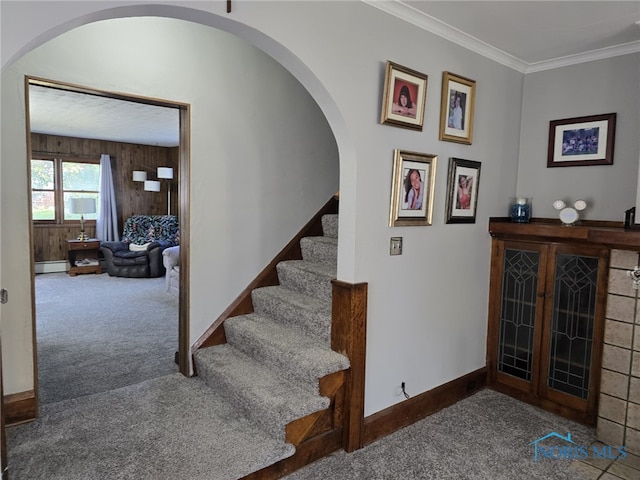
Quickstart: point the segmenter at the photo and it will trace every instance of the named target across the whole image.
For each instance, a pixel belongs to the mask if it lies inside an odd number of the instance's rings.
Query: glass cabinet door
[[[593,343],[599,258],[575,255],[560,254],[556,256],[550,334],[550,345],[547,387],[584,399],[588,396]]]
[[[502,254],[502,277],[499,312],[497,371],[512,378],[514,382],[523,381],[529,383],[535,378],[538,344],[539,318],[542,313],[542,293],[544,286],[544,248],[536,244],[506,244]]]
[[[596,402],[589,393],[593,391],[593,383],[599,375],[591,366],[599,365],[602,348],[603,322],[604,314],[599,292],[606,291],[606,252],[596,248],[581,248],[555,247],[553,254],[553,267],[547,282],[547,295],[551,298],[545,307],[548,326],[543,337],[544,384],[541,380],[541,390],[546,397],[570,404],[575,408],[589,409],[588,404]]]

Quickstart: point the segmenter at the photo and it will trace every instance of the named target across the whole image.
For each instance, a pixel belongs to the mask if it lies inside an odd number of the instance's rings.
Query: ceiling
[[[29,85],[29,96],[30,127],[32,132],[64,136],[168,147],[178,146],[179,142],[179,110],[175,108],[162,107],[146,104],[37,85]]]
[[[370,5],[523,73],[527,73],[634,52],[640,52],[640,1],[439,1],[396,1],[362,0]],[[30,119],[32,132],[162,146],[178,146],[179,110],[38,86],[30,86]]]

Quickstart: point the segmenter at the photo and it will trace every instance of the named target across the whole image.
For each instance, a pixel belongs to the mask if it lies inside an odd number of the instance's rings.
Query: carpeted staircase
[[[338,215],[323,215],[322,220],[323,236],[302,238],[300,245],[303,259],[282,261],[277,266],[279,285],[259,288],[252,291],[253,313],[229,318],[223,323],[227,343],[197,350],[194,355],[195,366],[198,377],[223,396],[255,426],[285,444],[280,458],[269,458],[269,462],[274,463],[293,454],[296,448],[286,439],[285,427],[291,422],[329,408],[330,399],[320,395],[320,378],[349,368],[349,359],[331,349],[331,323],[332,279],[336,278]]]

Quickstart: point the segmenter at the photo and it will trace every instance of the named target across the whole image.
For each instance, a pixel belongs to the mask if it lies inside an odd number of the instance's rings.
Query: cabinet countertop
[[[549,219],[534,219],[529,223],[512,223],[508,217],[490,217],[489,222],[489,232],[493,237],[515,238],[538,237],[550,241],[572,241],[621,249],[640,250],[640,229],[624,230],[622,222],[590,221],[583,221],[571,226],[565,226],[559,220]]]

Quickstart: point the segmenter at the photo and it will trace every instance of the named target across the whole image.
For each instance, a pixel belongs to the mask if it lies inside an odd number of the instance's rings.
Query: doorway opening
[[[123,154],[111,159],[111,164],[127,163],[113,179],[117,199],[118,223],[118,235],[122,233],[122,225],[129,214],[175,214],[179,220],[179,285],[177,301],[177,333],[176,360],[180,372],[189,377],[191,370],[190,359],[188,306],[189,302],[188,274],[189,270],[189,239],[187,226],[189,222],[189,104],[112,92],[34,77],[25,77],[28,179],[32,180],[32,160],[41,157],[56,157],[50,162],[55,170],[57,164],[72,166],[83,165],[80,158],[95,157],[107,152],[100,151],[99,144],[117,144],[128,145]],[[136,193],[130,171],[124,171],[132,166],[142,171],[155,172],[158,165],[150,165],[148,152],[164,148],[160,144],[163,140],[141,140],[148,144],[155,141],[155,146],[135,143],[131,138],[109,137],[101,127],[106,121],[105,116],[83,116],[84,122],[94,125],[95,134],[69,135],[77,144],[68,150],[75,150],[76,162],[73,154],[59,155],[59,140],[65,137],[64,129],[56,130],[56,115],[49,115],[50,126],[44,126],[43,118],[32,119],[35,88],[41,94],[45,91],[63,102],[70,95],[80,96],[112,112],[108,116],[117,116],[118,106],[126,106],[135,110],[152,109],[169,112],[177,120],[170,135],[176,138],[166,140],[167,149],[175,167],[173,193],[170,186],[155,197],[167,200],[153,206],[144,206],[145,198],[139,185]],[[31,195],[29,208],[31,260],[32,322],[34,345],[34,372],[36,401],[38,402],[38,380],[39,376],[37,356],[38,344],[36,314],[36,252],[42,257],[41,245],[43,237],[47,239],[46,243],[54,249],[65,248],[73,223],[55,220],[49,222],[49,232],[44,235],[35,233],[34,220],[34,195]],[[53,190],[60,189],[59,209],[64,209],[66,193],[61,184],[61,175],[53,175]],[[85,298],[82,304],[69,305],[69,309],[87,309],[86,316],[90,317],[91,298]],[[43,136],[56,139],[52,144],[34,144],[34,137]],[[69,114],[70,107],[59,111],[58,125],[64,124],[64,114]],[[121,306],[113,305],[121,308],[121,315],[126,315]],[[38,133],[32,127],[36,122]],[[147,131],[157,131],[148,127]]]

